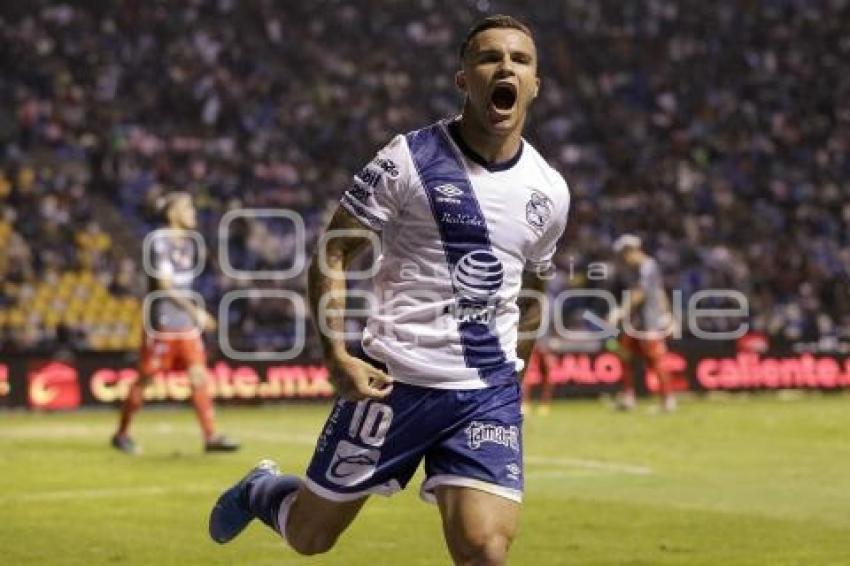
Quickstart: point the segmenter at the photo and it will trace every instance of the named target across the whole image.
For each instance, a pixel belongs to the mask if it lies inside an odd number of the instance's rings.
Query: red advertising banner
[[[312,399],[333,396],[333,389],[328,379],[328,373],[326,367],[302,365],[257,367],[245,365],[232,366],[223,360],[211,366],[208,377],[208,387],[212,397],[219,400],[234,400],[253,401],[283,399]],[[92,400],[98,403],[110,403],[122,400],[126,397],[130,386],[137,377],[137,370],[130,368],[104,368],[95,368],[88,382],[88,392]],[[145,401],[183,401],[191,397],[191,387],[186,372],[167,372],[155,376],[145,392]]]
[[[850,386],[850,358],[840,359],[830,356],[815,356],[810,354],[788,357],[771,357],[749,352],[739,352],[733,357],[708,357],[696,361],[696,378],[700,387],[709,390],[820,388],[827,389]]]
[[[49,361],[51,362],[33,362],[27,376],[28,406],[33,409],[49,410],[76,409],[81,403],[80,387],[76,368],[61,362]]]
[[[0,363],[0,406],[6,405],[11,391],[11,386],[9,378],[9,366],[4,363]]]
[[[546,365],[550,382],[556,385],[591,388],[597,391],[601,388],[616,388],[622,378],[624,370],[623,361],[615,354],[609,352],[594,353],[545,354],[541,357],[533,356],[523,378],[533,385],[542,381],[541,363]],[[662,358],[662,364],[672,376],[674,390],[684,391],[689,389],[688,370],[688,360],[681,353],[669,352]],[[651,392],[657,391],[659,386],[658,378],[653,370],[646,372],[645,388]]]
[[[831,390],[850,386],[850,357],[836,354],[795,354],[790,347],[767,353],[760,344],[689,342],[672,342],[662,362],[674,377],[673,388],[682,391],[808,389]],[[0,357],[0,407],[26,407],[42,410],[73,409],[80,405],[119,404],[126,396],[130,385],[137,377],[134,360],[126,354],[78,355],[73,361],[60,361],[22,355]],[[334,394],[326,369],[322,364],[298,363],[279,365],[221,360],[210,366],[208,385],[211,396],[221,403],[256,403],[281,400],[330,398]],[[541,381],[541,364],[545,364],[558,397],[590,396],[617,391],[625,369],[624,362],[616,353],[604,351],[548,354],[540,358],[533,357],[524,377],[533,384]],[[183,371],[156,375],[144,394],[148,402],[180,402],[189,398],[191,392],[188,378]],[[636,359],[634,368],[640,390],[653,393],[659,387],[653,371],[646,372]]]

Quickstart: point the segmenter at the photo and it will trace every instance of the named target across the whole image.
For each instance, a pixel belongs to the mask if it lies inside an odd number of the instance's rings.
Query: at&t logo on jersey
[[[472,300],[485,300],[495,295],[502,285],[504,276],[504,268],[501,261],[491,252],[484,250],[476,250],[466,254],[457,262],[452,277],[455,288],[460,296]]]
[[[447,307],[459,322],[468,322],[484,324],[490,324],[497,305],[493,298],[501,287],[504,279],[504,268],[502,262],[491,252],[484,250],[475,250],[464,255],[457,263],[452,274],[452,281],[456,294],[455,304],[451,307]]]
[[[498,425],[473,421],[466,429],[468,440],[468,445],[470,449],[475,450],[479,449],[483,443],[493,443],[508,447],[517,452],[520,450],[519,441],[519,428],[513,425],[509,426]]]

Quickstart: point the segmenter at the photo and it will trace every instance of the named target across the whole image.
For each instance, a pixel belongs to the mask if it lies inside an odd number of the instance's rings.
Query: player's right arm
[[[344,207],[339,205],[319,243],[320,250],[313,260],[308,271],[308,298],[312,315],[320,337],[332,381],[341,397],[351,400],[370,398],[381,399],[390,394],[392,387],[392,379],[382,371],[348,353],[343,338],[346,297],[346,272],[354,259],[364,250],[368,243],[369,230]]]

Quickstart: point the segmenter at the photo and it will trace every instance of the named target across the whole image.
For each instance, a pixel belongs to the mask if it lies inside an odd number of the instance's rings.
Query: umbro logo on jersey
[[[451,184],[446,184],[438,186],[433,190],[435,190],[444,196],[449,197],[455,197],[459,196],[463,194],[463,190]]]
[[[442,196],[436,196],[436,201],[441,202],[445,202],[453,204],[461,204],[459,197],[464,194],[463,190],[452,184],[446,184],[435,187],[434,190]]]
[[[521,467],[516,463],[511,463],[506,465],[507,477],[509,480],[518,481],[522,471]]]

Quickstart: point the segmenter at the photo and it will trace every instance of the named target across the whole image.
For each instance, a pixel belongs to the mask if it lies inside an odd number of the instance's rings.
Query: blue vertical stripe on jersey
[[[407,134],[406,138],[414,164],[427,196],[439,231],[449,267],[452,273],[462,258],[471,252],[480,251],[492,254],[491,244],[486,223],[463,164],[455,152],[443,129],[438,123],[429,127]],[[488,325],[480,322],[462,321],[458,323],[466,366],[477,369],[482,379],[490,385],[505,383],[516,377],[515,365],[507,359],[497,336],[492,333]],[[452,284],[456,297],[460,293],[454,280]],[[455,187],[440,192],[445,187]]]

